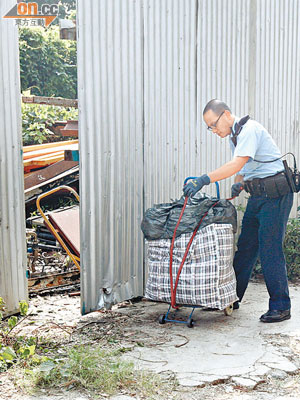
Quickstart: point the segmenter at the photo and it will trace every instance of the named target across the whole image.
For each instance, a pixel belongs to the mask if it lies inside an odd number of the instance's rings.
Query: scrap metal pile
[[[78,196],[79,188],[79,165],[78,140],[65,141],[29,146],[24,146],[23,151],[26,222],[27,251],[28,267],[27,272],[29,293],[40,293],[52,291],[71,290],[78,290],[80,281],[79,212]]]

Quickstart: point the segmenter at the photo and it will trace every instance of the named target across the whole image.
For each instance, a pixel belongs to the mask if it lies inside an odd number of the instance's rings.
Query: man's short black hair
[[[217,99],[213,99],[208,102],[203,111],[203,115],[210,110],[212,110],[216,115],[220,115],[223,111],[228,110],[231,114],[231,110],[226,103]]]

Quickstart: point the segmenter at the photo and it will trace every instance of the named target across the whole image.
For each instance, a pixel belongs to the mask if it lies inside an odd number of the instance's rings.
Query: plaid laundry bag
[[[199,230],[196,235],[189,250],[187,257],[181,272],[176,293],[176,304],[200,306],[216,308],[223,310],[234,302],[238,300],[236,293],[236,282],[235,275],[232,264],[233,257],[234,241],[233,229],[231,224],[215,224],[213,223]],[[170,279],[169,267],[171,239],[147,240],[147,247],[148,278],[147,282],[145,297],[153,301],[171,302]],[[173,263],[172,267],[173,275],[173,285],[174,285],[179,267],[192,233],[185,233],[175,239],[173,254]]]

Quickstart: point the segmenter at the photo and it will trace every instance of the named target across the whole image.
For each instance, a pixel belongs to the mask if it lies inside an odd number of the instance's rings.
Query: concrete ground
[[[264,283],[251,283],[239,310],[234,310],[232,316],[225,316],[222,311],[204,311],[196,308],[194,315],[195,327],[190,329],[184,324],[167,323],[163,325],[158,323],[158,316],[167,311],[167,304],[144,301],[131,304],[125,304],[109,313],[94,312],[85,316],[80,315],[80,297],[56,296],[32,299],[30,307],[35,310],[33,316],[35,324],[28,323],[27,329],[44,329],[46,324],[51,321],[62,326],[73,326],[75,331],[82,332],[82,325],[88,325],[87,334],[97,343],[106,335],[113,335],[119,345],[133,350],[124,353],[125,358],[133,361],[137,368],[151,370],[166,378],[175,376],[180,384],[174,393],[166,393],[165,399],[189,399],[246,400],[251,399],[274,400],[300,399],[300,287],[294,286],[290,287],[292,303],[292,319],[280,323],[266,324],[259,322],[259,316],[268,310],[268,295]],[[48,390],[33,396],[23,395],[0,377],[0,399],[45,400],[53,399],[60,400],[83,400],[95,398],[87,393],[65,392],[59,393]],[[126,400],[139,397],[130,397],[121,394],[109,400]],[[179,316],[186,317],[191,309],[183,309],[177,312]],[[65,332],[52,326],[51,331],[56,335]]]
[[[268,310],[268,295],[264,284],[250,284],[240,308],[233,311],[232,316],[226,316],[220,311],[207,312],[200,309],[195,311],[194,316],[195,324],[194,328],[189,328],[185,325],[181,324],[168,323],[157,328],[165,331],[170,338],[168,342],[156,347],[140,347],[127,354],[126,357],[135,361],[139,368],[147,368],[159,373],[170,371],[174,372],[181,386],[198,386],[207,383],[230,380],[240,386],[253,388],[268,375],[283,377],[295,372],[300,368],[300,289],[296,287],[291,287],[292,311],[292,319],[278,323],[267,324],[259,321],[259,316]],[[168,309],[165,304],[150,303],[152,316],[157,317]],[[187,316],[186,311],[178,311],[177,315]]]

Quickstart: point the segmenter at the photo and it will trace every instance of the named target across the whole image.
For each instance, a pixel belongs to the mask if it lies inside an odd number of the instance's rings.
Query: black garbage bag
[[[179,226],[176,232],[176,238],[182,234],[193,232],[205,213],[208,212],[201,224],[199,229],[203,228],[208,225],[213,223],[232,224],[234,233],[237,231],[237,215],[235,207],[229,201],[224,199],[220,200],[216,198],[201,193],[189,199]],[[141,226],[142,230],[146,239],[150,240],[163,239],[172,239],[185,199],[184,195],[181,198],[171,203],[164,203],[155,205],[146,211]],[[218,203],[216,206],[212,207],[217,201]]]

